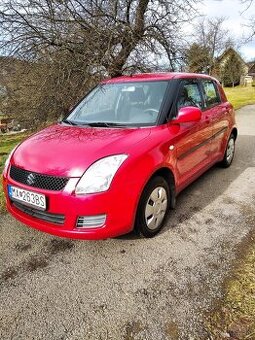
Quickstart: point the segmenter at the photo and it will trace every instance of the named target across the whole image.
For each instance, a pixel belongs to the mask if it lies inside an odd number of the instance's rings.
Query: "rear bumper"
[[[6,198],[7,208],[10,213],[18,220],[26,225],[47,233],[61,237],[77,239],[103,239],[111,237],[115,237],[130,232],[133,228],[137,204],[139,197],[139,191],[134,190],[134,186],[130,184],[119,186],[119,191],[116,186],[103,193],[85,195],[83,196],[75,196],[74,189],[79,179],[75,178],[70,179],[64,190],[57,192],[32,188],[16,182],[7,176],[3,178],[3,185]],[[64,223],[60,225],[40,219],[25,213],[12,203],[8,196],[7,189],[8,184],[46,195],[47,203],[47,213],[64,215]],[[102,214],[106,214],[106,220],[104,225],[94,228],[76,228],[77,222],[79,216],[92,216]]]

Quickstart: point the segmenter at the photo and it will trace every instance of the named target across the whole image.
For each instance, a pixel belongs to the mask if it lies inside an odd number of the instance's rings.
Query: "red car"
[[[163,226],[168,210],[175,206],[175,200],[178,193],[213,165],[218,163],[227,168],[233,160],[237,135],[233,107],[227,100],[223,90],[218,81],[206,75],[178,73],[159,73],[125,76],[103,81],[87,95],[70,113],[64,120],[33,135],[20,144],[10,155],[6,163],[3,174],[3,181],[8,210],[17,219],[27,225],[57,236],[82,239],[102,239],[127,233],[135,228],[141,234],[146,237],[153,237]]]

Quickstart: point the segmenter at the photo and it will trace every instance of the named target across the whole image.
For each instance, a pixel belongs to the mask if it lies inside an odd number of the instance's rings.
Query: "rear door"
[[[175,144],[176,148],[178,179],[180,188],[185,186],[202,172],[211,162],[210,153],[211,148],[210,144],[212,135],[212,128],[211,121],[208,119],[206,114],[202,111],[202,116],[200,122],[195,122],[180,124],[180,130],[178,134],[178,139]],[[182,80],[175,106],[176,113],[178,114],[178,110],[182,107],[187,106],[191,106],[198,107],[203,110],[204,106],[203,97],[201,90],[201,86],[198,80],[191,80]]]
[[[227,132],[228,122],[228,112],[230,108],[226,103],[222,103],[220,95],[217,84],[214,80],[210,79],[202,79],[201,82],[202,90],[204,98],[205,106],[204,111],[205,119],[209,120],[212,127],[212,138],[210,146],[211,148],[210,152],[212,160],[217,159],[222,154],[222,150],[223,140]]]

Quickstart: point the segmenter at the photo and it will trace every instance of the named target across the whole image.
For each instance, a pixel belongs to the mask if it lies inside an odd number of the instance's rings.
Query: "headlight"
[[[109,156],[99,160],[94,163],[89,167],[81,178],[77,185],[75,192],[77,194],[84,194],[102,192],[108,190],[111,184],[113,178],[120,166],[125,161],[128,156],[124,154],[119,155]]]

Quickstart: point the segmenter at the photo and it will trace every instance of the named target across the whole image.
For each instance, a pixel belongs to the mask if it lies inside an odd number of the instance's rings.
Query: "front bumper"
[[[139,198],[139,194],[130,183],[129,185],[116,185],[111,187],[107,192],[94,194],[75,196],[74,190],[79,178],[71,178],[67,184],[63,191],[52,191],[33,188],[16,182],[7,175],[3,177],[3,185],[6,198],[7,208],[10,213],[19,221],[29,226],[56,236],[77,239],[103,239],[118,236],[130,232],[133,228],[135,217],[137,203]],[[60,225],[40,219],[40,218],[32,216],[22,211],[9,199],[7,191],[8,184],[45,195],[47,200],[47,213],[64,215],[64,223]],[[79,216],[91,216],[105,214],[107,215],[105,224],[99,227],[79,228],[76,227]]]

